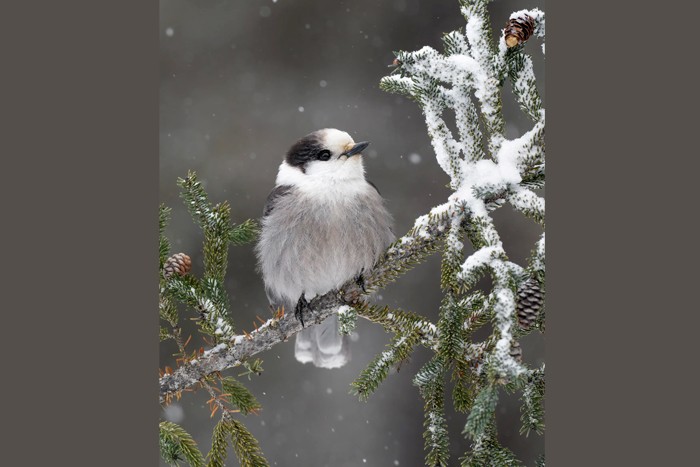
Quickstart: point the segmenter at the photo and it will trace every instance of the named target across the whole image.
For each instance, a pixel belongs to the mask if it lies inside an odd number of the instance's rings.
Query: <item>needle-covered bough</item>
[[[472,442],[462,461],[463,466],[520,465],[513,452],[498,443],[495,412],[501,390],[522,394],[522,432],[543,432],[544,367],[530,368],[523,362],[519,339],[534,329],[544,333],[545,245],[545,200],[537,192],[545,184],[545,112],[537,90],[532,60],[524,51],[524,43],[533,36],[540,37],[544,54],[545,13],[536,9],[513,12],[497,41],[491,35],[486,0],[459,0],[467,27],[444,35],[444,53],[427,46],[417,51],[397,53],[393,72],[381,80],[381,89],[407,96],[421,106],[438,164],[450,177],[451,194],[446,202],[417,219],[412,229],[391,246],[372,270],[364,272],[364,289],[354,281],[309,302],[313,323],[338,313],[341,332],[351,332],[358,316],[380,324],[395,336],[385,350],[373,360],[352,385],[353,393],[366,400],[388,375],[391,368],[403,362],[419,344],[435,353],[413,379],[424,399],[426,466],[449,465],[449,439],[445,414],[445,384],[449,376],[454,383],[451,397],[455,410],[467,414],[463,432]],[[261,371],[257,354],[295,335],[303,328],[293,314],[278,310],[248,333],[236,334],[223,284],[229,244],[250,242],[257,231],[253,222],[232,226],[228,204],[211,205],[193,173],[180,182],[186,204],[204,232],[204,278],[192,277],[182,256],[169,256],[169,245],[162,233],[167,216],[165,207],[161,213],[161,287],[160,314],[171,327],[161,329],[162,339],[175,338],[180,350],[177,369],[165,368],[160,378],[160,403],[165,404],[185,391],[202,386],[211,394],[212,417],[219,410],[222,418],[215,430],[212,450],[206,460],[209,465],[223,465],[229,438],[242,465],[267,465],[254,438],[233,414],[255,412],[261,406],[239,381],[220,372],[242,365],[249,374]],[[367,303],[364,296],[389,284],[432,253],[442,251],[441,286],[444,294],[437,323],[407,311]],[[544,229],[527,265],[521,266],[509,261],[490,213],[507,202]],[[185,459],[195,466],[206,462],[186,433],[169,422],[161,422],[161,450],[166,460]],[[180,334],[176,302],[186,303],[197,311],[201,331],[213,337],[212,348],[188,352]],[[502,89],[507,80],[521,109],[533,120],[532,128],[516,139],[506,139],[502,110]],[[475,341],[473,331],[490,322],[492,332],[485,340]],[[447,125],[442,116],[448,108],[455,114],[456,136]],[[490,277],[490,290],[478,290],[475,285],[484,276]],[[462,250],[467,239],[476,251],[467,257]]]

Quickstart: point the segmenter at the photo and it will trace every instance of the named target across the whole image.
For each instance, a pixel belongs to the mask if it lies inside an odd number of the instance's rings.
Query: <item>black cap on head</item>
[[[297,167],[304,171],[304,167],[309,161],[318,160],[320,154],[324,149],[317,131],[305,136],[296,142],[288,151],[284,160],[293,167]]]

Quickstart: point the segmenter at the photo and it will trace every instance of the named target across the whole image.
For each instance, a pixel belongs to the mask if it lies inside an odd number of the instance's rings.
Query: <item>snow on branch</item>
[[[454,362],[455,389],[453,393],[456,409],[470,412],[465,429],[474,442],[469,465],[506,465],[494,461],[513,457],[497,441],[493,422],[498,385],[522,385],[530,371],[523,363],[518,338],[533,327],[518,325],[518,299],[536,296],[544,286],[544,234],[538,243],[528,269],[510,262],[489,213],[507,201],[517,210],[545,227],[545,202],[532,190],[544,187],[545,174],[544,145],[545,111],[537,89],[532,60],[523,50],[522,44],[533,35],[544,39],[544,14],[539,10],[523,10],[512,14],[499,40],[493,41],[487,9],[488,0],[460,0],[462,14],[466,20],[465,30],[448,33],[443,38],[444,54],[426,46],[414,52],[397,52],[394,72],[380,81],[384,90],[407,95],[421,106],[438,164],[449,177],[453,192],[446,203],[433,209],[434,214],[458,205],[462,207],[450,224],[443,254],[441,285],[445,295],[441,305],[434,359],[419,372],[414,381],[425,400],[427,465],[448,465],[448,439],[445,435],[443,382],[449,362]],[[502,113],[502,86],[510,79],[513,94],[520,107],[534,122],[534,126],[520,137],[510,140],[505,137],[505,123]],[[493,333],[481,342],[471,342],[473,331],[489,320],[493,326]],[[454,111],[458,138],[454,135],[441,115],[448,109]],[[473,289],[484,275],[490,276],[492,287],[487,295]],[[476,251],[464,259],[462,238],[465,234]],[[418,227],[429,220],[425,216],[415,221]],[[529,321],[537,311],[527,307]],[[466,229],[459,216],[469,220]]]

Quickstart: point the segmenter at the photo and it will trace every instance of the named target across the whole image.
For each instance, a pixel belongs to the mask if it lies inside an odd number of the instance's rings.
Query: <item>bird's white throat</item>
[[[295,187],[302,192],[318,196],[338,194],[345,196],[366,191],[370,186],[366,181],[364,175],[364,167],[360,156],[354,156],[347,158],[343,156],[339,159],[330,161],[313,161],[306,165],[305,172],[284,162],[280,165],[276,181],[276,186],[287,185]]]

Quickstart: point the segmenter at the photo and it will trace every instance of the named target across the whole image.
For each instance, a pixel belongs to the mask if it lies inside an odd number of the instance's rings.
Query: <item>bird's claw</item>
[[[304,312],[309,311],[309,303],[306,299],[304,293],[302,293],[295,307],[295,317],[299,320],[304,328],[304,323],[303,316]]]
[[[364,267],[359,274],[355,277],[355,283],[362,289],[363,293],[366,293],[367,291],[365,287],[365,282],[363,274],[364,270]]]

